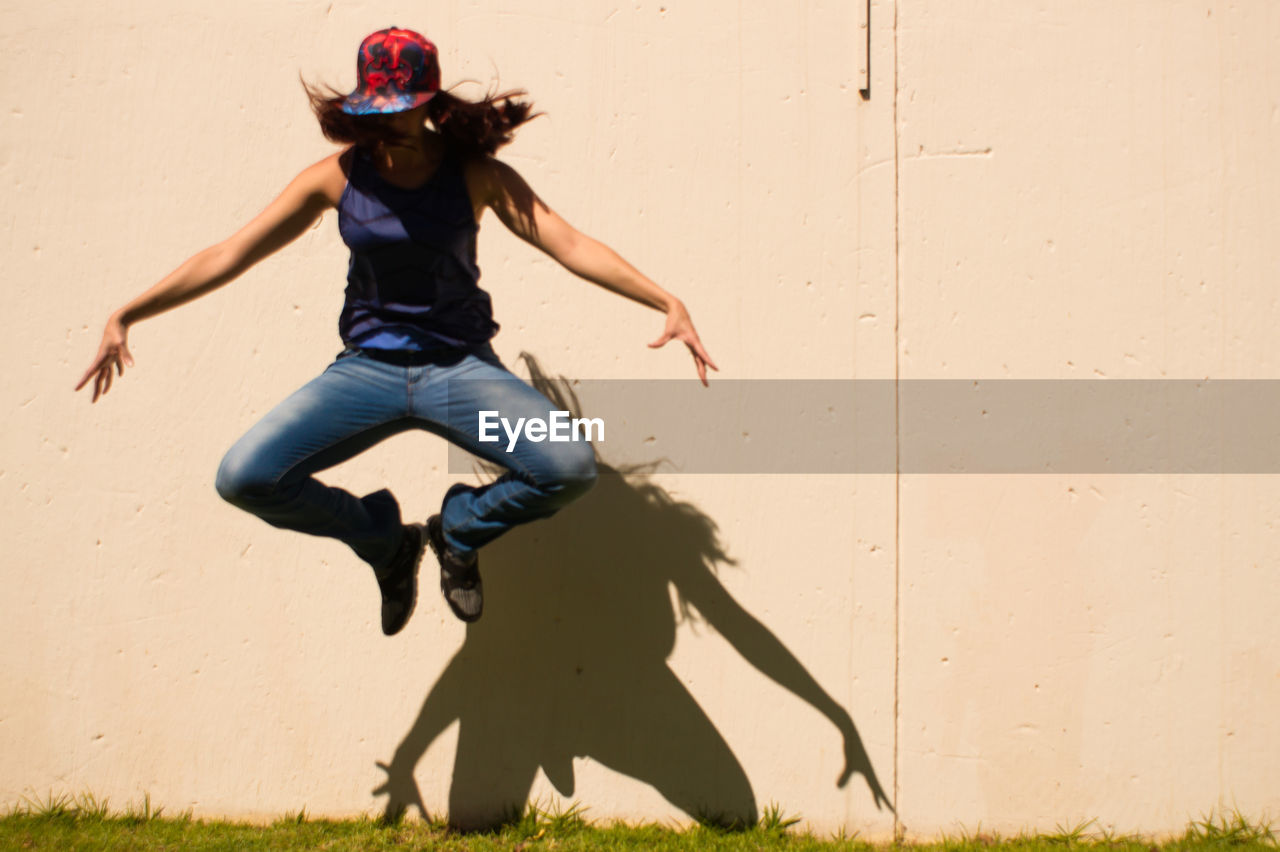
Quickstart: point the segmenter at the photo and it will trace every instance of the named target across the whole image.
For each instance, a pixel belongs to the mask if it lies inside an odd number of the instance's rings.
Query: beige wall
[[[498,793],[519,793],[537,765],[531,795],[581,801],[595,817],[678,818],[682,783],[729,802],[776,802],[817,829],[926,835],[961,827],[1044,828],[1093,816],[1120,829],[1170,830],[1220,802],[1257,814],[1276,811],[1280,644],[1274,619],[1277,487],[1272,476],[656,476],[649,491],[614,479],[552,521],[515,532],[486,551],[487,618],[465,631],[427,591],[408,630],[391,641],[378,634],[374,583],[340,544],[283,533],[225,505],[211,487],[219,457],[246,428],[333,356],[346,255],[332,218],[222,291],[133,330],[137,364],[96,407],[69,391],[95,350],[104,315],[198,249],[236,230],[304,166],[329,152],[302,100],[297,73],[350,87],[358,39],[390,23],[422,29],[441,45],[445,82],[473,79],[527,88],[545,112],[505,154],[552,206],[684,298],[725,378],[1268,378],[1274,362],[1280,68],[1272,56],[1280,15],[1269,3],[873,3],[870,100],[858,97],[864,40],[852,3],[491,3],[238,3],[222,4],[0,4],[7,317],[3,496],[9,547],[0,571],[0,803],[55,790],[152,801],[204,815],[343,814],[382,808],[380,762],[394,761],[397,797],[417,790],[429,811],[479,815]],[[585,378],[686,378],[687,355],[646,349],[658,317],[577,281],[488,221],[480,261],[504,328],[494,345],[509,363],[528,350],[549,373]],[[410,515],[426,516],[449,482],[444,445],[425,435],[401,435],[326,475],[357,493],[390,484]],[[878,810],[863,776],[837,789],[846,741],[815,706],[833,701],[854,720],[870,766],[899,808]],[[704,617],[677,622],[669,592],[692,601]]]
[[[1274,378],[1278,363],[1275,341],[1280,122],[1280,70],[1273,48],[1280,33],[1280,9],[1269,3],[985,3],[948,1],[899,4],[898,134],[901,241],[898,351],[903,378]],[[1276,812],[1280,787],[1280,630],[1275,626],[1278,480],[1273,476],[920,476],[900,481],[900,813],[909,828],[928,833],[964,821],[998,829],[1095,818],[1122,828],[1170,828],[1220,802],[1254,814]]]

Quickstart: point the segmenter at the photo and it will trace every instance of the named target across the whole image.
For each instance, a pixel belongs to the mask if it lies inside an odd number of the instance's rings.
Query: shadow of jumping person
[[[553,518],[515,530],[485,548],[486,615],[467,627],[464,643],[426,697],[419,716],[387,764],[377,764],[388,776],[372,793],[388,797],[384,812],[393,818],[411,807],[428,816],[413,774],[415,766],[435,739],[457,719],[460,725],[448,806],[450,823],[464,829],[490,827],[523,810],[540,767],[562,797],[575,794],[574,757],[587,758],[648,784],[690,817],[725,825],[749,826],[758,820],[755,796],[744,769],[710,719],[666,663],[674,649],[678,623],[700,616],[761,672],[820,712],[843,737],[844,767],[836,783],[843,787],[854,773],[864,776],[876,806],[889,805],[853,721],[775,636],[731,597],[714,573],[721,564],[734,564],[718,537],[716,524],[693,505],[677,500],[638,471],[627,473],[602,464],[594,491]],[[530,356],[523,356],[535,386],[564,410],[578,411],[567,383],[547,379]]]

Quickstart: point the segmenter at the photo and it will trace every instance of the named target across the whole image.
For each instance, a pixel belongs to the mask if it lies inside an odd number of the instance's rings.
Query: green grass
[[[709,818],[684,829],[655,825],[635,826],[592,822],[580,805],[529,806],[511,815],[501,828],[486,832],[463,833],[450,829],[442,820],[364,819],[337,821],[310,818],[305,808],[265,826],[193,819],[190,812],[168,817],[146,797],[113,813],[105,799],[53,795],[27,800],[0,819],[0,850],[354,850],[564,850],[795,850],[919,850],[923,852],[1061,852],[1065,849],[1099,852],[1230,852],[1237,850],[1277,850],[1280,846],[1269,822],[1253,822],[1237,811],[1212,813],[1191,823],[1180,836],[1159,841],[1115,834],[1090,821],[1058,826],[1053,833],[1004,837],[976,830],[942,838],[930,844],[870,844],[854,836],[819,837],[794,830],[800,818],[784,814],[779,805],[767,805],[757,825],[732,828]]]

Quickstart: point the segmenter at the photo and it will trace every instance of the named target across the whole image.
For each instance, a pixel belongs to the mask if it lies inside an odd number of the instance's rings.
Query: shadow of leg
[[[460,729],[454,770],[449,797],[449,823],[462,830],[474,830],[491,828],[518,817],[523,813],[538,767],[532,755],[532,744],[528,739],[500,735],[501,729],[469,723],[464,719]]]
[[[584,754],[615,770],[651,785],[666,799],[696,821],[728,827],[747,827],[755,824],[758,814],[753,790],[743,768],[720,733],[677,677],[665,665],[631,672],[632,700],[622,693],[607,698],[599,695],[593,705],[610,707],[612,711],[595,726],[584,731]]]

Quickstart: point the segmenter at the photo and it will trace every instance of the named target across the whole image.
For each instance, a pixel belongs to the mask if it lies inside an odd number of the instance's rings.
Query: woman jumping
[[[663,333],[650,347],[678,339],[689,347],[703,385],[708,367],[715,369],[683,304],[602,244],[578,232],[545,205],[514,170],[491,157],[531,115],[519,92],[488,96],[476,104],[441,90],[437,49],[419,33],[394,27],[370,34],[359,47],[357,88],[348,95],[306,87],[324,136],[347,147],[302,171],[258,216],[230,238],[198,253],[108,318],[98,353],[75,390],[93,380],[94,403],[133,360],[126,344],[130,326],[221,287],[307,231],[328,208],[337,208],[340,234],[351,252],[339,332],[345,348],[324,372],[274,408],[229,450],[216,473],[219,495],[275,526],[342,540],[372,567],[380,588],[382,630],[389,636],[403,629],[416,605],[418,564],[428,544],[439,559],[441,591],[455,615],[468,623],[481,617],[483,602],[477,550],[515,525],[551,515],[590,488],[597,473],[592,449],[582,442],[515,441],[515,447],[479,440],[478,412],[495,411],[508,420],[549,418],[554,404],[504,368],[489,342],[497,330],[488,294],[477,285],[476,236],[483,211],[491,208],[505,226],[580,277],[667,314]],[[402,522],[398,503],[387,489],[359,497],[316,480],[313,474],[339,464],[393,434],[412,428],[425,428],[508,471],[482,488],[455,483],[426,524]]]

